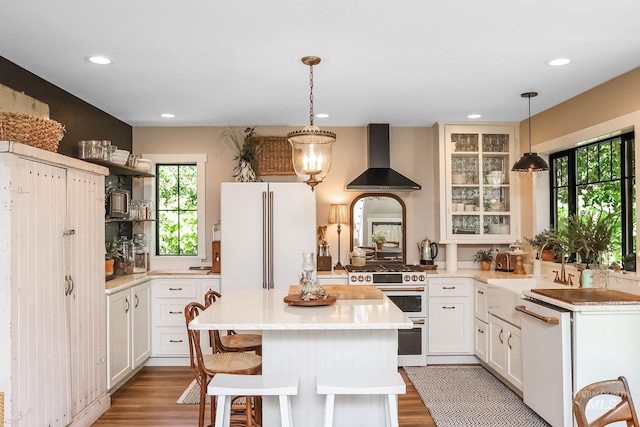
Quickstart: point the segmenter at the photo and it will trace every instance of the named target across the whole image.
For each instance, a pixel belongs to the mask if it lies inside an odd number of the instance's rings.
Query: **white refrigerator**
[[[302,252],[316,252],[316,204],[315,193],[304,183],[265,182],[249,183],[229,182],[221,184],[221,291],[256,289],[284,289],[299,282],[299,276],[302,272]]]

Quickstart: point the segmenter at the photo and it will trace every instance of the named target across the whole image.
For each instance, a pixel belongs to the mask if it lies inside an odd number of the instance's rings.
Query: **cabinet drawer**
[[[198,299],[197,290],[197,282],[195,281],[190,282],[184,281],[158,281],[153,284],[153,293],[154,297],[163,297],[189,298],[193,301],[199,301],[203,299],[203,296]]]
[[[189,347],[186,326],[179,327],[155,327],[153,330],[153,347],[152,356],[189,356]]]
[[[159,298],[154,300],[153,305],[153,326],[181,326],[186,328],[184,309],[186,305],[193,301],[189,298],[181,299],[163,299]]]
[[[430,279],[428,288],[429,290],[429,297],[452,296],[461,296],[463,297],[472,295],[472,282],[462,279],[463,280],[457,279],[448,280],[444,279],[436,281]]]

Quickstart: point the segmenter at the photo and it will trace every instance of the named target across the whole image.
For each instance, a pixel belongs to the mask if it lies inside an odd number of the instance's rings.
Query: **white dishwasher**
[[[539,301],[524,300],[523,304],[516,306],[516,310],[522,313],[521,320],[522,344],[523,382],[523,402],[554,427],[573,426],[572,395],[571,324],[571,312]]]

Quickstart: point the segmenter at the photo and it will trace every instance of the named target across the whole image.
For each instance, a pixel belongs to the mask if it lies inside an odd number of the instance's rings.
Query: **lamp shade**
[[[517,172],[537,172],[546,171],[550,169],[546,161],[536,154],[538,153],[529,152],[524,154],[512,167],[512,171]]]
[[[328,224],[345,224],[348,222],[348,218],[347,205],[343,204],[330,204]]]

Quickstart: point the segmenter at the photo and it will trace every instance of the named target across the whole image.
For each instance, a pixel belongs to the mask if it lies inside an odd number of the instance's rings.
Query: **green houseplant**
[[[387,241],[385,232],[378,231],[380,232],[376,232],[372,233],[371,237],[371,241],[376,244],[376,245],[378,249],[382,249],[383,244]]]
[[[531,238],[525,237],[525,241],[535,250],[540,254],[540,259],[544,261],[553,261],[562,255],[562,249],[558,242],[556,230],[552,229],[545,229]]]
[[[493,260],[493,256],[490,249],[482,250],[478,250],[474,256],[474,262],[480,264],[481,270],[485,271],[489,271]]]
[[[587,264],[598,264],[601,254],[609,249],[616,227],[617,219],[615,216],[603,211],[595,213],[589,212],[582,212],[578,215],[573,215],[568,218],[566,230],[566,236],[569,251],[577,253],[580,257],[580,261]]]
[[[114,268],[115,260],[121,256],[120,247],[118,243],[116,238],[111,242],[105,242],[105,275],[110,275],[114,274]]]

